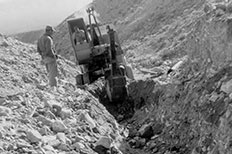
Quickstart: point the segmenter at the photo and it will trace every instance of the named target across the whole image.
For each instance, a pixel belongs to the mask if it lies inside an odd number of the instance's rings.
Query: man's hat
[[[46,31],[49,30],[51,30],[55,32],[56,31],[52,26],[48,25],[46,27]]]

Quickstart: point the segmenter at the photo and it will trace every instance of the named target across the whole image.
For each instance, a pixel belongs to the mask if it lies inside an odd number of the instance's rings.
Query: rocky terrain
[[[0,63],[0,76],[1,80],[0,93],[0,119],[1,123],[0,128],[0,153],[47,153],[84,153],[86,154],[97,153],[93,151],[94,148],[102,150],[102,141],[106,149],[115,147],[114,151],[117,151],[116,146],[111,146],[120,142],[125,135],[123,131],[123,127],[118,124],[112,115],[109,114],[103,105],[99,103],[98,99],[91,94],[88,90],[84,90],[76,87],[74,79],[79,70],[73,63],[63,59],[59,59],[58,63],[60,72],[59,81],[59,87],[55,90],[48,89],[47,85],[45,69],[40,63],[40,58],[35,49],[35,46],[22,43],[13,39],[1,35],[0,40],[0,52],[1,56]]]
[[[95,0],[92,4],[96,10],[100,23],[113,22],[117,29],[128,61],[133,67],[136,79],[127,83],[130,97],[123,102],[114,104],[110,104],[105,97],[105,91],[101,80],[91,85],[80,87],[75,86],[74,76],[78,73],[79,68],[73,64],[74,59],[66,24],[67,19],[82,16],[86,17],[85,8],[78,11],[66,19],[57,27],[58,31],[55,36],[57,51],[65,58],[59,59],[59,67],[60,73],[58,90],[52,90],[47,87],[45,69],[40,63],[40,59],[35,50],[35,46],[26,44],[4,36],[0,36],[0,76],[1,80],[0,89],[0,115],[1,121],[0,146],[1,153],[87,153],[112,154],[116,153],[133,154],[232,154],[232,145],[231,118],[232,110],[231,104],[232,100],[232,48],[231,44],[232,32],[232,3],[228,0],[180,0],[176,1],[168,0],[144,0],[140,1],[134,0],[119,0],[115,1]]]
[[[40,36],[44,33],[44,30],[34,30],[36,31],[32,31],[20,33],[12,35],[12,37],[22,42],[26,43],[35,44]]]

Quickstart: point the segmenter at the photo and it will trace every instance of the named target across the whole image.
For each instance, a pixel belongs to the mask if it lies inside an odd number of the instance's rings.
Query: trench
[[[164,154],[168,153],[175,154],[187,154],[198,153],[207,154],[213,151],[219,151],[219,148],[224,149],[231,148],[227,145],[230,143],[225,137],[223,140],[223,136],[230,136],[230,131],[223,131],[231,128],[231,118],[232,108],[230,107],[232,102],[228,94],[223,91],[223,87],[226,87],[232,78],[232,67],[228,66],[217,71],[214,75],[207,76],[203,70],[197,73],[183,73],[179,83],[173,83],[162,85],[152,80],[136,81],[129,84],[128,87],[130,97],[123,102],[116,102],[110,103],[106,98],[104,88],[100,82],[94,85],[96,88],[91,92],[94,96],[98,97],[101,103],[105,106],[109,113],[113,115],[120,125],[124,126],[129,131],[128,136],[120,148],[123,154],[134,154],[138,153],[143,154]],[[229,143],[226,145],[220,145],[221,140]]]
[[[87,87],[89,92],[97,98],[98,98],[100,103],[104,105],[108,112],[112,115],[113,115],[117,122],[129,131],[129,129],[130,129],[136,126],[132,123],[136,121],[134,121],[133,117],[136,113],[138,111],[145,106],[146,106],[146,102],[151,96],[155,97],[153,99],[159,95],[155,95],[152,92],[156,84],[152,81],[135,81],[131,83],[129,83],[128,88],[129,94],[130,94],[125,100],[118,102],[110,102],[108,98],[107,99],[107,94],[105,88],[104,89],[103,79],[99,80],[92,84]],[[132,146],[129,142],[130,138],[130,137],[124,139],[123,143],[120,143],[122,147],[119,147],[120,151],[124,154],[149,154],[149,152],[137,147]],[[140,89],[143,88],[143,90]]]

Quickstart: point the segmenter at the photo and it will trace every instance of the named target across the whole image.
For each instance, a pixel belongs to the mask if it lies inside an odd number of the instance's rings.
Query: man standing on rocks
[[[54,34],[55,30],[52,26],[46,26],[45,33],[39,39],[37,43],[37,50],[41,56],[42,58],[42,64],[45,64],[48,75],[49,85],[52,87],[56,87],[57,85],[57,80],[56,78],[58,75],[57,63],[56,60],[58,56],[56,54],[55,49],[54,51],[53,40],[52,35]]]

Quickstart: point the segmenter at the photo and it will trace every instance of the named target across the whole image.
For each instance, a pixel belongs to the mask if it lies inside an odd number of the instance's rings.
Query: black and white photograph
[[[0,154],[232,154],[232,0],[0,0]]]

